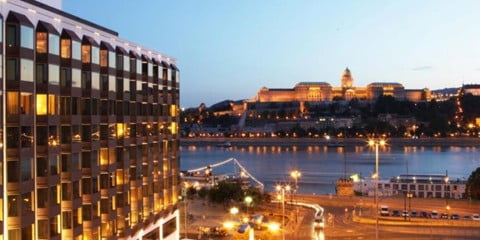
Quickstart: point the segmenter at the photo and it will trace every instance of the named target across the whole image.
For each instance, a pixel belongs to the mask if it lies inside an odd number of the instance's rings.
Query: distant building
[[[400,176],[387,180],[378,180],[378,187],[379,195],[384,197],[400,195],[401,196],[408,192],[413,193],[413,197],[424,198],[450,198],[457,199],[466,198],[465,191],[466,193],[466,181],[460,180],[451,180],[445,175],[400,175]],[[364,179],[354,182],[354,191],[363,195],[370,196],[374,196],[375,190],[375,181],[369,178],[368,179]]]
[[[365,100],[373,100],[381,96],[392,96],[397,99],[402,100],[407,100],[415,102],[422,101],[428,101],[431,97],[430,90],[425,88],[417,90],[413,89],[405,89],[403,85],[399,83],[385,82],[378,82],[372,83],[364,87],[355,87],[353,83],[353,78],[350,70],[347,67],[342,74],[341,83],[341,87],[332,87],[328,82],[301,82],[296,84],[294,88],[268,88],[264,87],[260,89],[256,97],[250,101],[255,102],[318,102],[331,101],[337,99],[350,100],[355,98]]]
[[[480,84],[467,84],[462,86],[465,95],[466,94],[471,94],[475,96],[480,96]]]

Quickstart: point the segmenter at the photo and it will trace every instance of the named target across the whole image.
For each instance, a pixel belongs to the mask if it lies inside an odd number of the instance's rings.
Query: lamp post
[[[409,203],[408,209],[409,215],[409,221],[411,221],[411,200],[413,196],[413,193],[412,192],[408,192],[407,195],[407,196]]]
[[[378,189],[379,169],[379,146],[383,146],[382,147],[386,145],[386,140],[382,139],[370,139],[367,144],[371,147],[375,147],[375,172],[374,176],[375,180],[375,195],[374,199],[376,207],[375,215],[376,219],[376,229],[375,227],[376,235],[376,239],[378,239],[379,235],[378,230],[378,226],[379,222],[378,217]]]
[[[189,183],[185,181],[184,184],[182,191],[182,193],[184,200],[184,218],[185,228],[184,226],[185,234],[185,239],[188,239],[188,230],[187,225],[188,227],[187,221],[188,217],[187,206],[187,201],[188,197],[187,196],[187,192],[189,187]]]
[[[282,228],[285,228],[285,191],[289,191],[291,190],[291,186],[287,184],[288,185],[282,184],[280,184],[276,186],[276,190],[282,195],[280,195],[280,199],[282,204]],[[285,229],[283,229],[282,232],[282,240],[285,240]]]
[[[294,179],[295,183],[294,194],[294,199],[296,203],[296,196],[298,189],[298,180],[301,176],[302,175],[300,171],[296,170],[294,170],[290,172],[290,176]],[[295,217],[295,222],[298,222],[298,206],[295,205],[296,214]]]
[[[247,208],[247,215],[249,215],[249,205],[253,202],[253,198],[250,196],[246,196],[244,200]]]

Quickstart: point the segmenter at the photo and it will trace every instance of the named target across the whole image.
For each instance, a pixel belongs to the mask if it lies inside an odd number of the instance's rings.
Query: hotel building
[[[0,180],[0,239],[22,240],[39,239],[179,239],[179,221],[177,205],[179,152],[178,147],[179,72],[174,59],[120,38],[116,32],[34,0],[0,0],[0,30],[2,72],[0,80],[1,105]],[[59,0],[47,1],[59,4]]]
[[[364,87],[355,87],[353,83],[353,78],[350,70],[347,67],[342,74],[340,87],[332,87],[328,82],[301,82],[296,84],[294,88],[284,88],[280,89],[276,88],[268,88],[264,87],[260,89],[256,97],[248,102],[327,102],[337,99],[342,100],[350,100],[355,98],[361,100],[374,100],[383,95],[388,96],[392,96],[399,100],[407,100],[415,102],[430,100],[431,96],[429,89],[405,89],[403,85],[399,83],[385,82],[378,82],[372,83]]]

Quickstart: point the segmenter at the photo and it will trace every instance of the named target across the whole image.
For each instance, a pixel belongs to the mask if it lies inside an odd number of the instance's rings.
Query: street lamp
[[[187,182],[185,181],[183,185],[184,185],[182,189],[182,193],[184,200],[184,215],[185,228],[184,226],[185,232],[185,238],[188,239],[188,230],[187,225],[188,227],[187,221],[188,217],[187,206],[187,201],[188,197],[187,195],[188,189],[190,186],[189,182]]]
[[[386,140],[382,139],[369,139],[367,144],[371,147],[375,147],[375,175],[374,173],[375,181],[375,195],[374,199],[376,206],[375,217],[376,215],[376,229],[375,227],[376,233],[376,239],[378,239],[378,234],[379,236],[378,229],[378,222],[379,224],[378,215],[378,189],[379,169],[379,146],[383,146],[382,147],[386,145]]]
[[[276,190],[280,192],[280,198],[282,205],[282,229],[283,227],[282,236],[282,240],[285,240],[285,202],[285,191],[289,191],[291,190],[291,186],[287,184],[280,184],[276,186]]]
[[[246,204],[247,208],[247,216],[249,213],[248,208],[249,210],[249,205],[253,202],[253,198],[250,196],[246,196],[244,200]]]
[[[413,193],[412,192],[408,192],[407,191],[406,196],[408,199],[409,204],[408,208],[408,212],[409,222],[411,219],[411,198],[413,197]],[[408,215],[405,215],[405,221],[407,216]],[[405,205],[405,209],[406,211],[406,207]]]
[[[290,176],[294,179],[295,182],[294,195],[292,195],[295,201],[297,199],[295,199],[298,189],[298,180],[301,176],[302,174],[301,172],[297,170],[294,170],[290,172]],[[298,206],[295,206],[296,212],[295,219],[297,223],[298,221]]]

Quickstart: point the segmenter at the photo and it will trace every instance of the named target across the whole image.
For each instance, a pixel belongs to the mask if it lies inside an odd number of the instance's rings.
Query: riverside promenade
[[[367,138],[349,138],[345,139],[341,138],[337,139],[333,138],[330,140],[323,138],[219,138],[196,137],[198,138],[182,138],[180,141],[181,146],[215,146],[222,143],[229,142],[234,146],[294,146],[292,145],[301,146],[307,146],[311,145],[326,146],[331,143],[341,142],[348,146],[366,146]],[[421,138],[417,139],[403,138],[387,138],[388,144],[391,146],[404,147],[402,146],[447,147],[480,147],[480,138],[462,137],[452,137],[450,138]]]

